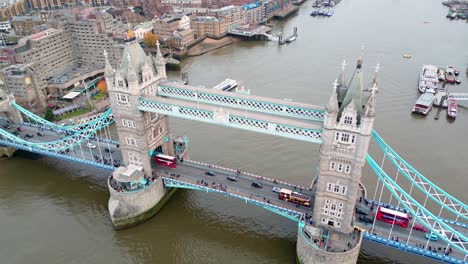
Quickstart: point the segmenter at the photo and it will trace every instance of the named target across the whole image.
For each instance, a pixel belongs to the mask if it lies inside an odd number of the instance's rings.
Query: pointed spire
[[[333,84],[333,91],[329,99],[329,101],[326,108],[327,109],[327,113],[332,113],[336,114],[337,113],[339,109],[338,106],[337,93],[337,89],[338,85],[339,85],[337,80],[335,80]]]
[[[366,104],[364,111],[364,115],[367,116],[374,116],[375,114],[376,98],[376,94],[374,91],[376,90],[372,89],[372,92]],[[372,87],[374,88],[376,86]]]
[[[374,76],[372,83],[372,87],[371,90],[374,90],[375,88],[375,92],[378,92],[378,74],[380,67],[378,63],[375,67]]]
[[[361,53],[358,60],[357,67],[357,68],[361,68],[362,66],[363,60],[364,46],[362,46],[361,49]]]
[[[346,64],[346,60],[343,60],[342,65],[341,63],[341,68],[342,70],[340,75],[338,79],[338,84],[340,88],[345,88],[347,87],[346,82],[345,74]]]
[[[161,53],[160,48],[160,44],[158,39],[157,44],[157,48],[156,59],[155,57],[156,61],[156,66],[165,66],[166,63]]]
[[[111,78],[115,77],[113,75],[114,71],[109,61],[107,52],[104,48],[103,54],[105,58],[105,77],[107,78]]]

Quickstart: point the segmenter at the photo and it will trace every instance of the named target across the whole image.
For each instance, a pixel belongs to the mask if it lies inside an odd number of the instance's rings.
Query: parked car
[[[431,232],[430,234],[428,233],[425,234],[425,238],[431,241],[437,241],[438,239],[438,238],[436,234]]]
[[[252,182],[251,186],[257,188],[261,189],[262,187],[263,189],[263,185],[260,183],[256,182]]]
[[[17,131],[21,132],[25,130],[23,129],[25,128],[19,127],[18,126]]]
[[[413,229],[419,231],[423,232],[427,232],[427,228],[420,224],[414,224]]]
[[[206,172],[205,173],[205,174],[211,176],[215,176],[216,174],[212,171],[208,171]]]
[[[371,217],[365,215],[361,215],[359,218],[360,221],[366,223],[366,224],[369,223],[373,223],[373,220],[375,220]]]
[[[277,187],[273,187],[272,191],[276,193],[279,193],[281,189],[282,188]]]
[[[91,143],[87,143],[87,147],[93,149],[97,148],[95,147],[97,146]]]
[[[238,178],[234,176],[227,176],[227,180],[235,182],[239,181],[238,180]]]
[[[26,133],[25,138],[29,139],[34,137],[34,135],[32,134],[27,134]]]

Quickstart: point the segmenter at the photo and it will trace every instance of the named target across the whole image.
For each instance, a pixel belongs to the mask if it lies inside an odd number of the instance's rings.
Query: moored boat
[[[434,95],[431,93],[423,93],[418,99],[413,108],[412,111],[414,113],[426,115],[432,107],[432,106],[434,102]]]
[[[447,66],[446,71],[445,77],[445,81],[448,83],[452,83],[450,84],[456,83],[456,82],[453,66]]]
[[[450,118],[455,119],[457,114],[457,104],[456,99],[452,98],[450,98],[446,101],[448,101],[447,116]]]
[[[418,88],[421,93],[429,92],[434,93],[437,89],[437,85],[439,81],[437,71],[438,73],[438,69],[436,66],[432,65],[424,65],[420,74]]]
[[[212,88],[215,90],[217,90],[228,91],[234,88],[238,85],[237,81],[230,79],[225,79],[225,80]]]
[[[438,77],[439,81],[445,81],[445,70],[441,69],[439,69],[438,72]]]
[[[310,16],[317,16],[318,15],[318,11],[317,10],[313,10],[310,14]]]

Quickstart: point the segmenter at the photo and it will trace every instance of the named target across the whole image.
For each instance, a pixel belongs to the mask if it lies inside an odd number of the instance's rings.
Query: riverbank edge
[[[194,45],[191,49],[199,47],[202,44],[206,41],[213,41],[216,43],[206,43],[204,44],[209,46],[208,47],[202,48],[201,47],[199,52],[190,53],[190,49],[187,53],[187,57],[193,57],[200,56],[207,53],[235,43],[237,40],[231,36],[226,36],[220,39],[206,38],[198,44]]]
[[[152,218],[155,214],[159,212],[162,208],[169,200],[175,193],[177,190],[177,188],[167,188],[169,189],[158,203],[157,203],[151,208],[145,212],[142,213],[138,215],[128,219],[115,221],[113,224],[115,230],[122,230],[142,223]]]

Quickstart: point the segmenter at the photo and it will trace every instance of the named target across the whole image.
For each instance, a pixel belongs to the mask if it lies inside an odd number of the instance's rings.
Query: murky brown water
[[[433,120],[436,111],[432,110],[426,118],[416,118],[409,113],[418,95],[416,86],[421,64],[454,65],[459,69],[465,69],[468,58],[468,26],[465,22],[445,20],[447,9],[437,1],[412,0],[402,1],[342,0],[332,18],[314,18],[309,16],[312,2],[306,2],[297,15],[284,23],[282,31],[289,33],[295,25],[299,27],[299,36],[296,42],[280,47],[276,43],[252,42],[241,42],[188,61],[186,68],[191,84],[211,86],[226,78],[240,79],[253,94],[317,104],[326,104],[333,80],[337,78],[342,60],[346,59],[350,65],[354,66],[362,45],[365,45],[365,72],[369,83],[373,65],[381,63],[381,88],[378,100],[378,113],[375,128],[403,157],[440,186],[466,203],[468,196],[465,190],[468,183],[468,140],[464,137],[468,131],[468,102],[461,108],[455,122],[448,122],[443,111],[439,120]],[[0,263],[244,263],[294,263],[296,226],[291,221],[242,202],[210,194],[180,190],[155,218],[137,227],[117,232],[113,230],[107,212],[108,193],[105,182],[107,176],[102,172],[49,159],[33,159],[29,156],[0,161]],[[308,184],[315,175],[318,158],[318,146],[301,142],[181,120],[171,120],[175,134],[186,135],[191,139],[191,158],[257,173],[301,184]],[[360,263],[389,263],[389,258],[378,258],[379,250],[370,250],[361,256]],[[367,169],[363,179],[372,195],[376,179]],[[454,86],[453,90],[468,92],[467,78],[463,74],[462,85]],[[404,53],[412,53],[413,59],[402,59]],[[371,154],[377,150],[372,145]]]

